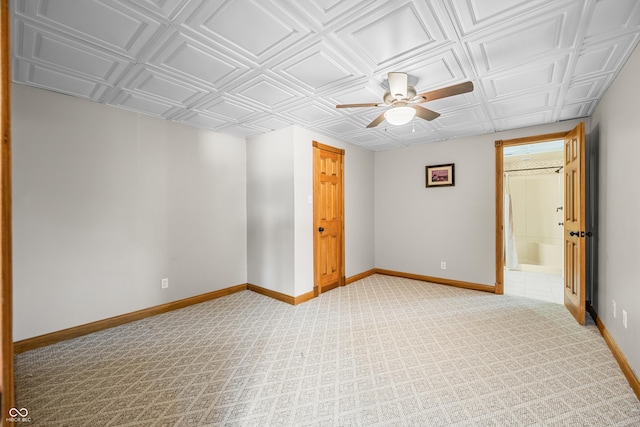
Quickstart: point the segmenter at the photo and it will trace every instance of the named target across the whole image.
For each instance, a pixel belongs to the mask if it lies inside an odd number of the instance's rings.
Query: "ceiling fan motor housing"
[[[395,101],[403,101],[407,102],[413,100],[413,99],[417,94],[415,88],[411,86],[407,86],[407,94],[406,98],[400,99],[398,99],[388,90],[385,92],[383,98],[384,104],[388,105],[392,105]]]

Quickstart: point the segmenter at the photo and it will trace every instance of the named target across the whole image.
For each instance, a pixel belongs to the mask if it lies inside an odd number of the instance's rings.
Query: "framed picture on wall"
[[[426,166],[426,187],[430,187],[455,186],[454,165],[452,162],[451,164],[436,165]]]

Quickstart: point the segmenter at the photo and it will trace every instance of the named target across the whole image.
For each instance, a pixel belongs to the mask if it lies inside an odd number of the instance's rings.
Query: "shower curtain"
[[[505,249],[504,258],[505,266],[509,269],[517,269],[519,263],[517,254],[515,238],[513,226],[513,218],[512,211],[511,194],[509,180],[509,175],[505,173],[503,203],[504,201],[504,212],[503,216],[504,226],[504,251]]]

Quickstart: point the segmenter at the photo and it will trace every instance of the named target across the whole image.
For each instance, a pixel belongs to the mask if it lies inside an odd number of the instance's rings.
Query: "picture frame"
[[[454,186],[455,182],[454,163],[449,164],[431,165],[425,167],[426,173],[426,187],[437,187]]]

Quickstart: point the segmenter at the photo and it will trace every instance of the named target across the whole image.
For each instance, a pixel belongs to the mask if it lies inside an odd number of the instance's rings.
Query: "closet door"
[[[314,293],[316,297],[321,293],[345,284],[344,263],[344,217],[343,166],[344,150],[324,145],[314,141],[313,145],[314,159],[314,229]]]

